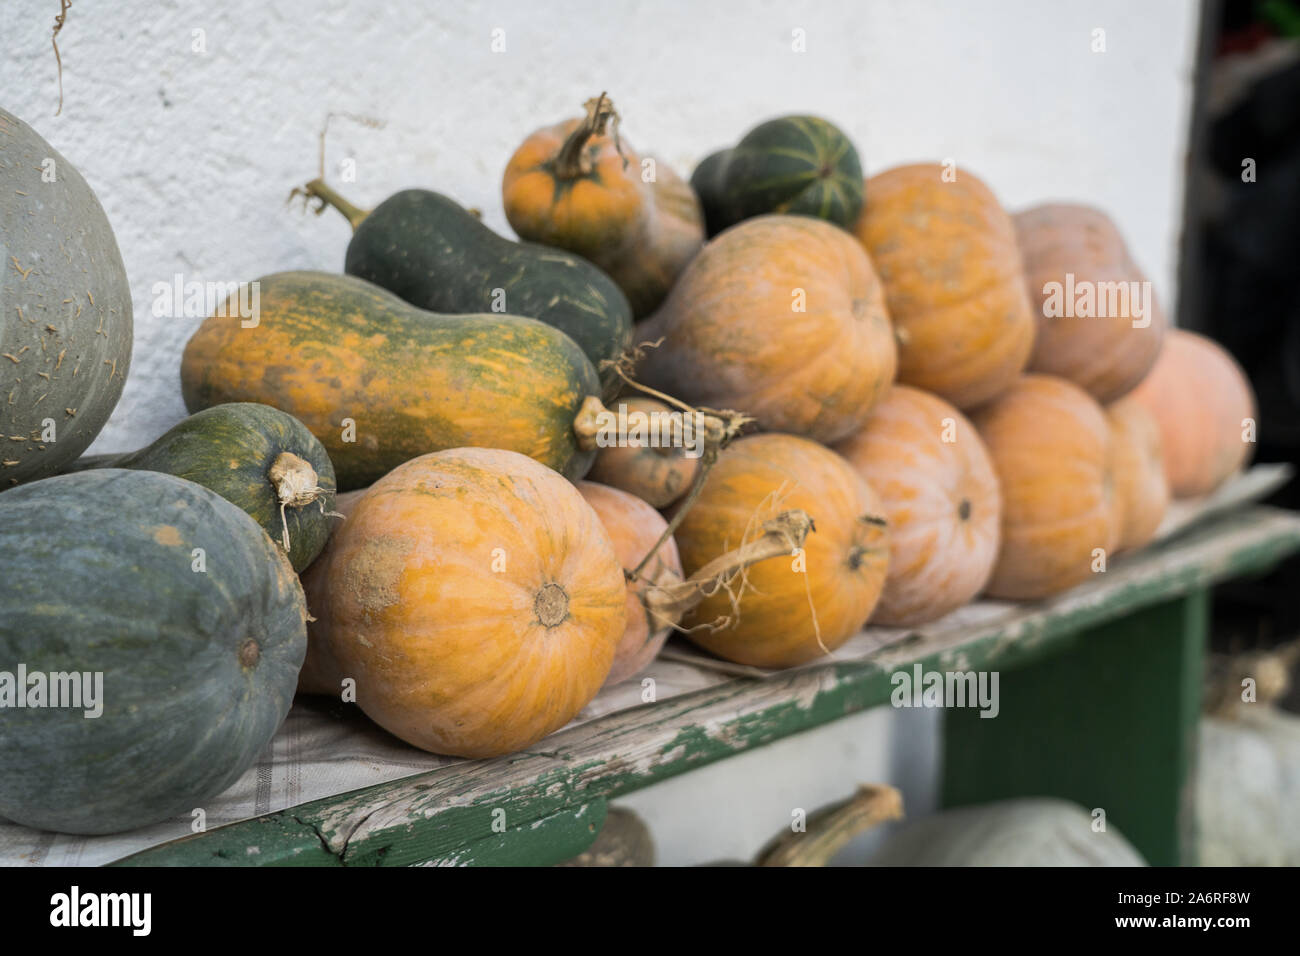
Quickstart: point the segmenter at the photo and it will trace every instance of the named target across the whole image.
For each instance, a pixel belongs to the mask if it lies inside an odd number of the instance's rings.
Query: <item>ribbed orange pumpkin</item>
[[[1157,360],[1167,321],[1144,274],[1134,262],[1117,227],[1104,212],[1078,204],[1045,204],[1023,211],[1014,217],[1030,297],[1037,319],[1037,334],[1029,368],[1073,381],[1102,403],[1112,402],[1135,388]]]
[[[1024,375],[996,400],[972,413],[972,420],[984,440],[999,479],[1003,503],[1000,553],[986,592],[992,596],[1011,599],[1035,599],[1055,594],[1088,579],[1093,570],[1096,549],[1112,550],[1116,533],[1110,477],[1109,429],[1104,411],[1086,392],[1066,380],[1039,374]]]
[[[1164,471],[1158,425],[1146,408],[1133,399],[1126,397],[1111,404],[1106,410],[1111,432],[1112,478],[1119,531],[1117,551],[1140,548],[1153,538],[1164,516],[1170,500],[1170,491]]]
[[[324,602],[312,606],[315,678],[324,687],[337,688],[342,677],[355,678],[358,705],[377,723],[410,744],[441,754],[485,758],[525,748],[568,722],[602,687],[625,631],[627,589],[615,548],[595,512],[561,475],[518,453],[466,447],[422,456],[397,467],[362,494],[332,538],[321,569],[309,568],[309,576],[324,574]]]
[[[607,686],[617,683],[639,674],[656,656],[671,632],[671,626],[650,621],[644,601],[645,591],[656,583],[667,584],[682,580],[684,573],[676,544],[671,535],[650,560],[636,581],[628,584],[626,601],[627,623],[624,635],[615,652],[613,664],[606,679]],[[651,550],[667,527],[667,522],[653,507],[632,494],[594,482],[582,481],[577,486],[584,499],[595,511],[612,541],[616,554],[624,570],[634,570]]]
[[[648,314],[661,303],[683,267],[704,244],[705,230],[702,209],[692,187],[664,163],[648,158],[644,163],[615,129],[607,133],[606,126],[618,118],[604,94],[586,103],[587,116],[537,130],[526,139],[509,160],[503,179],[503,201],[508,221],[521,238],[574,251],[599,265],[624,290],[637,318]]]
[[[869,258],[849,234],[825,221],[801,216],[768,215],[744,221],[720,234],[688,265],[661,311],[637,328],[639,341],[664,340],[659,347],[648,351],[640,373],[649,384],[696,405],[734,409],[755,417],[765,429],[798,434],[829,443],[857,429],[894,379],[898,354],[881,287]]]
[[[1028,298],[1013,223],[986,185],[967,171],[957,171],[955,181],[943,181],[944,166],[917,163],[888,170],[866,180],[864,208],[853,230],[870,254],[886,290],[889,313],[899,336],[899,381],[931,391],[964,410],[993,398],[1007,388],[1025,367],[1032,350],[1035,322]]]
[[[984,588],[998,555],[1001,514],[1000,490],[991,460],[973,425],[952,405],[922,390],[896,384],[872,413],[864,428],[835,446],[879,494],[890,526],[890,564],[885,590],[871,621],[888,626],[913,626],[934,620],[967,603]]]
[[[763,523],[785,509],[803,508],[816,524],[800,556],[765,561],[747,571],[748,586],[738,593],[737,614],[726,592],[708,598],[682,620],[690,640],[726,659],[759,667],[780,668],[811,661],[837,647],[862,628],[880,598],[888,568],[888,531],[878,496],[841,456],[809,440],[784,434],[759,434],[739,440],[721,454],[699,497],[675,533],[684,568],[689,575],[722,553],[737,547]]]
[[[1174,498],[1193,497],[1212,492],[1251,458],[1257,405],[1250,383],[1232,356],[1215,341],[1185,330],[1171,328],[1155,366],[1131,396],[1154,417],[1159,428],[1165,471]]]
[[[610,411],[625,414],[629,430],[627,444],[600,449],[588,475],[591,481],[623,490],[658,508],[667,507],[687,492],[700,466],[700,457],[688,457],[686,448],[681,443],[671,444],[677,436],[667,415],[681,415],[662,402],[651,398],[627,397],[614,402]]]

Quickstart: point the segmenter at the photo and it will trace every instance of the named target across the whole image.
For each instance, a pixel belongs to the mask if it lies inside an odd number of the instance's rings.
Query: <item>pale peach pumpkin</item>
[[[591,481],[627,491],[657,508],[667,507],[687,492],[700,466],[699,449],[695,449],[695,457],[690,456],[685,445],[676,439],[686,437],[684,430],[679,436],[665,416],[682,414],[660,401],[646,397],[625,397],[613,402],[610,411],[618,414],[622,411],[633,432],[619,445],[600,448],[588,476]],[[635,431],[641,422],[658,429],[657,435],[650,431]],[[660,444],[651,443],[657,437]]]
[[[410,744],[439,754],[487,758],[520,750],[566,724],[596,694],[608,674],[626,627],[626,589],[620,561],[597,514],[562,476],[517,452],[463,447],[422,456],[397,467],[363,493],[333,536],[321,570],[324,587],[312,586],[313,640],[324,646],[316,650],[314,682],[335,689],[344,676],[356,680],[357,704],[377,723]]]
[[[1113,548],[1117,536],[1110,473],[1110,434],[1105,414],[1100,405],[1078,386],[1053,376],[1026,374],[996,400],[974,411],[971,417],[990,454],[1002,491],[1002,526],[999,556],[986,592],[995,598],[1034,599],[1052,595],[1087,580]]]
[[[684,568],[688,575],[755,535],[762,523],[785,509],[804,509],[816,525],[798,556],[769,559],[748,569],[746,587],[735,589],[735,605],[727,592],[714,594],[685,616],[682,625],[691,641],[728,660],[760,667],[781,668],[812,661],[838,647],[861,629],[877,603],[885,583],[889,560],[889,534],[879,497],[843,458],[813,441],[785,434],[760,434],[738,440],[720,456],[701,493],[675,533]]]
[[[1252,455],[1256,417],[1256,399],[1247,377],[1230,354],[1213,340],[1185,330],[1171,329],[1153,369],[1131,396],[1154,416],[1159,429],[1166,474],[1173,496],[1179,498],[1207,495],[1243,467]]]
[[[311,565],[300,574],[309,613],[307,651],[299,675],[297,693],[341,696],[343,689],[339,669],[329,649],[327,638],[331,628],[329,596],[329,561],[337,535],[332,533],[321,553]],[[345,522],[368,489],[359,489],[341,493],[334,498],[333,511]]]
[[[899,345],[898,381],[932,392],[964,410],[992,399],[1012,384],[1029,361],[1036,325],[1025,288],[1021,259],[1012,222],[986,184],[964,169],[956,170],[954,181],[945,180],[945,167],[935,164],[914,164],[890,169],[866,180],[864,208],[853,230],[869,253],[884,286],[890,315],[897,330]]]
[[[647,590],[656,584],[668,585],[682,580],[684,575],[675,540],[671,536],[659,547],[636,581],[628,583],[626,601],[627,623],[623,637],[615,651],[613,664],[606,679],[606,685],[615,684],[638,674],[654,659],[671,633],[673,621],[652,621],[645,600]],[[627,492],[590,481],[582,481],[577,486],[584,499],[595,511],[609,535],[621,565],[627,571],[635,570],[655,546],[668,524],[661,514],[644,501]]]
[[[1158,425],[1147,409],[1129,396],[1110,404],[1106,410],[1111,432],[1112,460],[1112,478],[1119,531],[1117,551],[1130,550],[1142,547],[1153,538],[1164,516],[1170,500],[1169,486],[1164,470]]]
[[[975,428],[957,409],[933,394],[897,384],[874,410],[863,429],[834,446],[880,496],[889,523],[891,553],[887,585],[871,622],[891,626],[913,626],[934,620],[969,602],[984,588],[998,555],[1001,513],[1000,491],[991,460]]]
[[[1036,314],[1037,332],[1029,369],[1072,380],[1102,403],[1112,402],[1131,391],[1149,371],[1159,353],[1167,322],[1148,280],[1133,260],[1117,227],[1105,213],[1087,206],[1060,203],[1037,206],[1019,213],[1014,219],[1025,270],[1028,292]]]
[[[768,215],[744,221],[715,237],[685,269],[661,310],[637,328],[638,341],[664,341],[648,352],[640,370],[644,382],[694,405],[733,409],[753,416],[765,429],[793,433],[826,442],[837,440],[857,429],[895,377],[897,352],[882,289],[868,256],[849,234],[825,221],[801,216]]]

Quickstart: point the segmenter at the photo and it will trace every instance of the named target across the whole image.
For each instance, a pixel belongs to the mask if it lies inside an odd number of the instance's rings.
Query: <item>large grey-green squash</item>
[[[1093,830],[1093,817],[1082,807],[1061,799],[1025,798],[949,810],[906,825],[891,837],[870,860],[870,866],[1146,866],[1144,859],[1109,822],[1106,830]]]
[[[122,831],[184,815],[177,837],[189,833],[189,813],[232,784],[263,750],[289,709],[306,645],[304,596],[287,558],[250,516],[220,496],[194,482],[150,471],[103,469],[65,475],[23,485],[0,497],[0,703],[0,816],[37,828],[89,835]],[[32,706],[33,675],[73,674],[102,675],[101,714],[82,697],[77,707]],[[15,706],[17,692],[26,688],[28,707]],[[15,687],[20,668],[28,674],[25,684]]]
[[[1204,718],[1201,725],[1196,782],[1195,841],[1200,865],[1218,866],[1300,866],[1300,717],[1263,702],[1239,705],[1225,715]]]
[[[0,108],[0,489],[50,475],[79,456],[99,433],[119,399],[129,367],[132,343],[132,306],[124,267],[112,230],[96,196],[75,168],[22,121]]]

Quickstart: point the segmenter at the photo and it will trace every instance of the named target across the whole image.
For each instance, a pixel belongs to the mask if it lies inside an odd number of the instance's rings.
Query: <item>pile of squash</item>
[[[254,279],[254,315],[234,296],[200,324],[184,350],[179,383],[190,417],[137,453],[77,460],[114,408],[130,358],[130,296],[112,232],[91,190],[60,156],[58,183],[39,182],[40,157],[56,155],[27,125],[0,110],[0,163],[25,189],[0,198],[7,262],[0,336],[0,704],[6,672],[102,674],[102,715],[42,706],[0,707],[0,817],[67,832],[115,832],[189,812],[233,781],[269,742],[296,692],[340,695],[400,739],[437,754],[490,758],[524,749],[569,722],[606,684],[638,677],[675,630],[723,660],[768,669],[816,662],[870,623],[913,628],[979,597],[1040,600],[1087,580],[1107,554],[1140,547],[1153,537],[1170,497],[1209,493],[1246,462],[1255,402],[1242,372],[1214,342],[1167,326],[1154,300],[1100,318],[1096,301],[1059,318],[1048,288],[1145,281],[1111,220],[1088,206],[1053,204],[1009,215],[976,175],[935,164],[904,165],[865,179],[856,147],[835,125],[811,115],[773,118],[702,162],[688,181],[626,140],[614,104],[602,93],[576,117],[529,134],[505,164],[501,198],[519,242],[499,236],[447,195],[411,188],[362,210],[318,178],[301,191],[352,224],[342,272],[283,271]],[[629,423],[669,425],[667,445]]]

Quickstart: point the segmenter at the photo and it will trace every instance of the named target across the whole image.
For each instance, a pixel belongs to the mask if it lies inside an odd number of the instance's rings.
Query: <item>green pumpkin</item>
[[[626,296],[609,276],[583,257],[557,248],[505,239],[447,196],[427,190],[409,189],[394,194],[368,213],[355,207],[318,180],[307,186],[309,192],[341,210],[355,228],[345,256],[345,272],[378,285],[421,309],[447,314],[504,313],[537,319],[568,334],[582,349],[598,372],[605,362],[617,360],[632,343],[632,312]],[[619,383],[607,367],[602,374],[607,397],[612,397]]]
[[[846,228],[856,220],[863,203],[863,174],[858,153],[846,135],[829,121],[813,116],[790,116],[766,121],[747,133],[735,147],[711,154],[697,166],[690,182],[700,197],[711,237],[742,220],[770,213],[795,214],[821,218]]]
[[[70,470],[111,467],[162,472],[189,480],[211,489],[249,514],[288,554],[295,571],[303,571],[322,550],[332,530],[333,497],[336,485],[334,470],[325,449],[300,421],[280,410],[258,403],[227,403],[200,411],[173,427],[148,446],[129,454],[84,457],[73,464]]]
[[[248,515],[212,491],[174,476],[146,471],[103,469],[53,477],[0,494],[0,701],[22,667],[28,674],[102,674],[99,716],[86,716],[87,707],[33,707],[28,684],[27,707],[0,706],[0,815],[22,825],[68,833],[97,834],[120,832],[187,814],[231,785],[263,751],[289,709],[306,645],[306,606],[297,577],[277,546]],[[189,834],[188,818],[179,824],[177,836]]]
[[[129,368],[132,346],[132,304],[124,266],[109,222],[95,195],[73,165],[19,119],[0,108],[0,337],[0,489],[51,475],[78,457],[98,435],[117,403]]]
[[[574,426],[588,400],[599,405],[600,382],[591,364],[573,339],[543,322],[511,315],[450,315],[427,312],[370,283],[349,275],[290,271],[256,279],[258,310],[256,324],[247,328],[236,309],[223,307],[203,322],[185,347],[181,366],[182,394],[191,412],[226,402],[258,402],[279,408],[299,419],[323,444],[334,467],[340,491],[365,487],[406,461],[429,452],[467,446],[507,449],[525,454],[577,481],[594,459],[594,447],[584,448]]]

